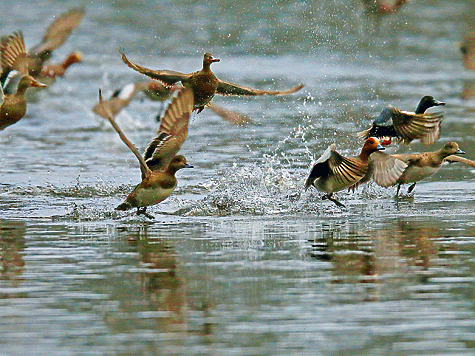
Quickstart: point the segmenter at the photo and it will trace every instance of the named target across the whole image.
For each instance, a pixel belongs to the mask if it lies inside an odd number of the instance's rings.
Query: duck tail
[[[133,208],[133,206],[127,201],[124,202],[118,206],[117,206],[115,210],[123,211],[128,210]]]
[[[357,136],[363,139],[368,139],[370,136],[370,132],[371,134],[372,127],[368,129],[357,133]]]

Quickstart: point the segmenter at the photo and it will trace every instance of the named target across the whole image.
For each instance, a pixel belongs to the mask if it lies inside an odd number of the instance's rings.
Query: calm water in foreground
[[[387,190],[371,185],[354,193],[341,192],[337,195],[348,208],[341,209],[321,199],[317,190],[302,190],[310,164],[333,141],[344,155],[357,153],[361,145],[354,133],[366,127],[385,105],[391,104],[412,111],[423,94],[447,102],[441,140],[429,148],[416,143],[399,151],[437,150],[444,142],[457,141],[469,158],[475,159],[475,101],[468,93],[475,85],[475,74],[463,70],[457,43],[474,22],[471,1],[411,1],[398,13],[379,21],[364,16],[357,0],[299,1],[219,1],[209,4],[145,1],[84,1],[87,11],[83,23],[54,55],[57,61],[73,50],[82,50],[85,59],[49,88],[31,94],[27,117],[0,133],[0,266],[0,355],[475,355],[475,169],[454,163],[415,187],[415,196],[394,200],[395,188]],[[196,168],[178,172],[179,185],[171,199],[149,209],[155,220],[138,217],[132,212],[118,213],[113,210],[140,179],[137,160],[105,122],[91,113],[100,87],[107,96],[120,86],[145,79],[120,62],[119,47],[124,47],[131,60],[147,66],[188,72],[200,69],[203,52],[209,51],[222,60],[212,66],[218,77],[253,87],[279,89],[305,83],[305,89],[289,97],[215,98],[215,103],[249,116],[253,122],[241,127],[222,121],[209,110],[194,116],[182,152]],[[77,3],[72,1],[35,1],[17,0],[2,4],[1,33],[6,34],[22,28],[28,48],[36,44],[54,17]],[[141,151],[155,135],[161,106],[139,95],[117,120]]]

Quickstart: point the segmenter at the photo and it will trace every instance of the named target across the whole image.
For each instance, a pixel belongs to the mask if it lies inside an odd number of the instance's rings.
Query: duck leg
[[[399,192],[400,190],[401,184],[398,184],[397,189],[396,196],[394,197],[398,197],[399,196]]]
[[[332,197],[332,193],[328,194],[322,197],[322,200],[326,200],[327,199],[331,201],[337,205],[337,206],[341,207],[345,207],[345,205],[340,202],[336,199]]]
[[[408,189],[407,194],[409,195],[414,189],[416,185],[416,183],[413,183]]]
[[[146,212],[146,207],[141,207],[143,208],[138,207],[137,210],[137,215],[143,215],[149,219],[153,220],[154,218],[154,217]]]

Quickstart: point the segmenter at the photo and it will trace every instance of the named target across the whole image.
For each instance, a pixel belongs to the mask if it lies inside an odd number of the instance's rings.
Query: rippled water
[[[473,355],[475,351],[475,238],[474,169],[456,164],[446,166],[428,180],[417,184],[414,198],[394,199],[395,190],[370,185],[354,193],[336,193],[348,208],[341,209],[322,199],[316,190],[302,191],[310,163],[333,141],[344,155],[356,153],[362,144],[355,137],[386,104],[412,111],[424,94],[447,102],[441,140],[429,149],[416,143],[400,151],[433,150],[454,139],[471,159],[475,159],[475,101],[468,94],[475,84],[475,74],[463,70],[458,43],[474,23],[474,8],[470,1],[410,1],[400,12],[381,19],[365,16],[357,0],[233,2],[222,0],[207,5],[189,1],[173,2],[87,1],[84,22],[55,54],[57,61],[72,50],[82,50],[85,62],[72,67],[65,78],[44,90],[31,93],[26,118],[1,133],[0,236],[0,355],[154,355],[158,354],[269,355]],[[243,126],[231,125],[207,110],[194,116],[182,152],[196,168],[178,172],[179,186],[169,199],[148,211],[156,217],[154,221],[113,210],[140,180],[137,160],[105,122],[90,112],[100,87],[107,96],[120,86],[145,79],[120,62],[119,47],[124,47],[131,60],[150,67],[189,71],[198,70],[206,50],[222,60],[212,66],[218,77],[253,87],[279,89],[305,83],[305,89],[289,97],[215,98],[215,103],[249,116],[253,122]],[[15,1],[2,4],[0,27],[3,35],[22,28],[28,48],[36,44],[54,16],[77,4],[71,1]],[[140,150],[144,149],[158,128],[154,118],[163,108],[139,95],[118,117],[119,124]]]

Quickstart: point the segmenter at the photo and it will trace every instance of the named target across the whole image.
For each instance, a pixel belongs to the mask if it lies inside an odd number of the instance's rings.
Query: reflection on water
[[[354,193],[338,192],[347,209],[339,209],[314,190],[302,191],[311,162],[333,141],[343,155],[359,151],[361,144],[355,136],[388,104],[410,110],[424,94],[445,101],[441,142],[457,141],[471,160],[475,158],[472,74],[464,69],[457,41],[473,26],[473,7],[468,1],[409,1],[391,16],[365,16],[362,0],[232,2],[221,0],[214,3],[137,1],[87,2],[84,21],[54,57],[59,58],[78,48],[84,53],[84,61],[70,68],[65,78],[32,95],[25,118],[1,133],[0,236],[0,355],[300,355],[474,355],[475,238],[473,168],[451,163],[417,186],[415,197],[393,200],[395,190],[368,185]],[[152,68],[196,70],[204,52],[211,52],[222,60],[214,69],[219,77],[252,87],[278,89],[305,82],[305,88],[291,96],[243,98],[219,97],[216,103],[253,118],[253,122],[241,127],[227,123],[207,110],[193,116],[183,152],[196,168],[179,174],[179,184],[172,197],[152,208],[153,222],[114,210],[138,180],[136,159],[108,126],[91,112],[100,87],[105,92],[145,79],[126,67],[121,61],[118,48],[124,46],[136,61]],[[72,2],[16,1],[5,3],[0,23],[3,35],[22,28],[26,40],[36,44],[52,16],[78,4]],[[157,131],[156,115],[161,109],[158,104],[137,98],[118,116],[118,122],[141,152]],[[416,143],[398,148],[402,153],[433,150]]]
[[[0,262],[1,264],[0,279],[7,280],[12,283],[11,286],[18,286],[21,280],[21,275],[23,272],[25,265],[23,258],[25,243],[24,235],[26,230],[25,223],[21,221],[6,221],[0,220]]]

